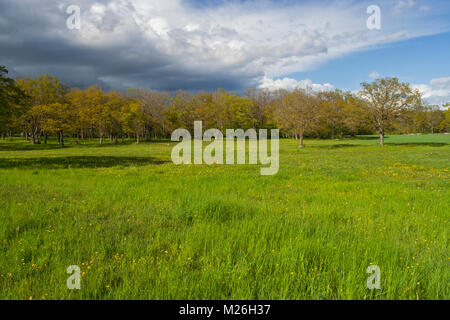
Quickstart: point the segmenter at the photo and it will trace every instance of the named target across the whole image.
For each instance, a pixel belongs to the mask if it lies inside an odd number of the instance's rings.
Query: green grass
[[[203,165],[174,166],[169,158],[173,144],[165,141],[150,143],[100,146],[93,142],[59,148],[52,139],[49,145],[31,145],[17,138],[14,142],[0,140],[0,299],[216,299],[450,299],[450,255],[448,243],[450,190],[450,135],[388,136],[385,147],[379,147],[375,136],[338,141],[324,140],[306,140],[306,149],[298,150],[296,140],[282,140],[280,144],[280,170],[276,176],[259,176],[260,165],[209,166]],[[80,290],[67,290],[68,265],[79,265],[83,273]],[[381,268],[381,290],[368,290],[366,269],[372,263]]]

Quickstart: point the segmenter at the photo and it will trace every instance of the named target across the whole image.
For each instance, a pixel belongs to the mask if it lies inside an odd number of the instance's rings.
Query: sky
[[[311,87],[315,90],[328,90],[339,89],[357,91],[362,81],[370,81],[382,77],[396,77],[420,90],[428,103],[441,104],[450,101],[450,1],[444,0],[330,0],[318,1],[270,0],[102,0],[96,1],[82,0],[0,0],[0,65],[5,65],[14,78],[33,77],[43,74],[55,75],[65,84],[82,88],[99,83],[104,89],[149,88],[159,90],[176,90],[207,91],[219,88],[242,92],[248,87],[275,89],[280,88]],[[67,12],[68,6],[80,7],[80,28],[68,28],[74,23],[74,11]],[[376,12],[368,6],[378,6],[380,14],[379,28],[369,28]]]

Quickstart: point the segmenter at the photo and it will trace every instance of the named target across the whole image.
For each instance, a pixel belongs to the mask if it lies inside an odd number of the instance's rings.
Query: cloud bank
[[[445,78],[432,79],[429,84],[421,84],[413,85],[413,88],[418,89],[422,93],[424,100],[430,104],[442,105],[450,102],[450,77],[443,77]]]
[[[270,78],[264,77],[261,82],[259,88],[264,89],[274,90],[281,89],[285,89],[290,91],[297,88],[304,89],[310,89],[314,91],[334,91],[334,87],[331,83],[319,84],[313,83],[311,79],[300,80],[300,81],[290,78],[286,77],[282,79],[275,80]]]
[[[220,87],[232,90],[242,90],[248,86],[261,87],[303,86],[308,84],[318,89],[331,88],[331,84],[314,84],[308,80],[298,81],[285,77],[292,73],[311,70],[339,56],[392,42],[444,31],[445,27],[436,23],[427,23],[425,17],[429,10],[418,10],[404,14],[416,6],[416,1],[383,1],[383,22],[381,30],[368,30],[366,26],[368,1],[327,1],[326,3],[309,1],[295,2],[290,1],[278,2],[268,0],[220,2],[215,5],[203,6],[180,0],[135,0],[63,1],[1,0],[0,5],[0,61],[9,67],[13,76],[34,76],[45,73],[56,75],[69,85],[83,87],[96,82],[107,88],[143,87],[167,90],[185,89],[190,90],[213,90]],[[69,30],[66,26],[67,15],[66,10],[73,3],[81,8],[81,29]]]

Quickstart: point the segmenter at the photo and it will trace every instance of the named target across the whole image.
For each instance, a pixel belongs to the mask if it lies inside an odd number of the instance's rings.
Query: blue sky
[[[288,76],[298,80],[309,78],[318,83],[328,82],[332,83],[339,88],[351,90],[357,90],[361,81],[371,81],[369,74],[376,72],[382,77],[397,77],[403,81],[416,84],[427,83],[432,79],[439,78],[450,75],[450,32],[442,34],[420,37],[389,44],[381,47],[376,47],[353,53],[347,55],[327,62],[311,71],[295,73],[288,75]]]
[[[211,91],[220,88],[241,92],[250,87],[273,89],[281,88],[310,87],[316,90],[348,89],[356,92],[360,83],[380,77],[395,76],[410,83],[421,92],[428,103],[442,104],[450,100],[450,0],[327,0],[323,1],[229,0],[44,0],[1,0],[0,5],[0,64],[6,65],[13,77],[32,77],[47,73],[58,77],[67,85],[81,87],[98,84],[106,89],[147,88],[173,91],[179,89],[194,91]],[[380,8],[381,29],[371,30],[367,26],[367,8],[375,4]],[[72,4],[80,8],[80,28],[68,28],[70,14],[67,10]]]
[[[450,1],[412,1],[381,1],[379,5],[382,13],[382,28],[390,29],[392,15],[396,20],[401,22],[405,30],[416,29],[416,34],[390,42],[374,43],[358,50],[352,51],[311,66],[300,72],[295,72],[275,78],[280,84],[285,79],[293,79],[301,83],[306,79],[310,79],[309,83],[321,84],[326,83],[332,84],[336,88],[344,90],[356,91],[360,89],[360,83],[364,81],[372,81],[376,78],[387,77],[397,77],[402,81],[407,82],[423,92],[426,102],[433,104],[443,104],[450,101],[450,26]],[[392,13],[394,8],[400,5],[403,12]],[[300,3],[305,1],[291,1]]]

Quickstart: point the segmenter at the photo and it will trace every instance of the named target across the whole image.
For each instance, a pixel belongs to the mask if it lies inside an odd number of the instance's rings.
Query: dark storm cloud
[[[213,90],[219,87],[230,89],[239,89],[251,82],[251,79],[237,80],[233,75],[222,72],[211,73],[187,68],[181,62],[167,56],[155,47],[153,43],[146,40],[142,32],[132,29],[126,37],[118,39],[117,43],[111,42],[104,45],[98,45],[76,41],[80,31],[67,29],[65,24],[68,16],[65,12],[69,2],[45,1],[28,1],[20,2],[7,0],[0,2],[0,26],[1,30],[0,43],[0,64],[6,65],[13,77],[34,77],[46,73],[56,76],[69,86],[84,87],[97,83],[106,88],[124,89],[131,86],[168,90],[184,89],[191,90]],[[110,36],[119,23],[121,17],[111,13],[91,22],[101,32],[106,32]],[[123,2],[126,6],[127,13],[132,13],[133,9],[129,3]],[[80,7],[89,8],[89,2],[83,2]]]

